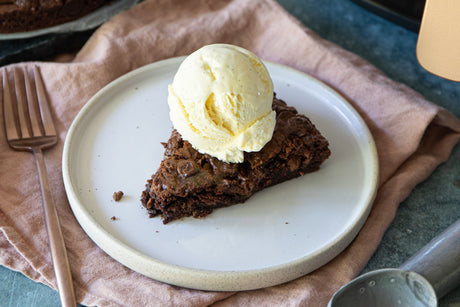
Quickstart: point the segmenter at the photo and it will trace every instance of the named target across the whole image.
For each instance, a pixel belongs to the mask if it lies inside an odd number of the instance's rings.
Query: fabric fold
[[[275,305],[310,306],[325,306],[331,295],[345,283],[359,274],[377,247],[394,217],[399,204],[407,197],[416,185],[424,180],[447,158],[460,137],[460,121],[450,113],[430,102],[408,87],[391,80],[365,60],[321,38],[290,15],[278,4],[271,0],[196,0],[147,0],[116,16],[99,28],[72,61],[67,63],[47,62],[20,63],[13,66],[38,66],[43,76],[60,139],[57,146],[47,151],[45,156],[52,189],[64,233],[78,302],[86,305],[109,306],[271,306]],[[316,271],[288,283],[264,289],[239,292],[217,292],[186,289],[159,282],[141,275],[125,267],[108,256],[88,237],[75,219],[67,200],[61,176],[61,157],[66,134],[74,118],[89,99],[107,84],[129,71],[162,59],[188,54],[209,43],[230,43],[249,49],[265,60],[287,65],[316,77],[343,95],[361,115],[369,127],[377,145],[381,173],[379,189],[371,214],[357,237],[340,255]],[[55,281],[41,205],[41,197],[32,154],[10,150],[3,135],[0,140],[0,264],[23,273],[31,279],[55,287]],[[4,69],[10,70],[10,66],[0,68],[0,80]],[[3,126],[3,113],[0,109],[0,126]]]

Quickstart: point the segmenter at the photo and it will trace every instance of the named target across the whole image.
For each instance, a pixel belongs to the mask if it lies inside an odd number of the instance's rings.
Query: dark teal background
[[[460,119],[460,83],[444,80],[425,71],[418,63],[414,54],[418,34],[390,22],[362,8],[350,0],[277,0],[281,5],[304,24],[323,37],[364,58],[383,71],[392,79],[405,84],[419,92],[429,100],[447,109]],[[448,161],[440,166],[427,180],[416,187],[408,198],[401,204],[394,221],[386,233],[383,241],[366,267],[365,271],[388,267],[397,267],[401,264],[443,230],[460,217],[460,145],[457,145]],[[57,292],[44,285],[32,281],[23,275],[0,266],[0,306],[10,307],[17,306],[60,306]],[[458,288],[440,301],[440,306],[460,306],[460,288]],[[10,50],[19,50],[28,47],[16,42],[10,44]],[[7,42],[1,42],[0,59],[5,55]]]

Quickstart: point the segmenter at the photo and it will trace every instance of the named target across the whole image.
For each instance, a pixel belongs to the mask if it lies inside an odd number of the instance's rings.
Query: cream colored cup
[[[422,19],[416,50],[417,58],[421,66],[428,71],[443,78],[455,81],[460,81],[460,0],[427,0],[425,6],[424,13]]]

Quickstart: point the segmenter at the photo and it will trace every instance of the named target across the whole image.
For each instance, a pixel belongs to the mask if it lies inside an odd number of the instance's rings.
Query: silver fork
[[[43,154],[43,150],[54,146],[58,140],[45,92],[42,79],[37,67],[33,68],[33,83],[27,70],[13,69],[15,94],[12,95],[6,68],[3,72],[3,101],[5,129],[8,142],[11,147],[16,150],[25,150],[33,152],[35,157],[39,175],[47,229],[57,283],[62,306],[76,306],[76,302],[68,259],[63,237],[56,209],[49,185]]]

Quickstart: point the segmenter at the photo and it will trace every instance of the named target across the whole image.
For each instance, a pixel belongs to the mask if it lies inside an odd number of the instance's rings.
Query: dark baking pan
[[[415,32],[419,32],[419,29],[425,3],[425,0],[351,0],[354,2],[374,13],[406,28]]]

